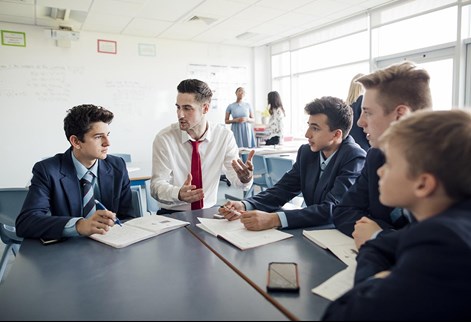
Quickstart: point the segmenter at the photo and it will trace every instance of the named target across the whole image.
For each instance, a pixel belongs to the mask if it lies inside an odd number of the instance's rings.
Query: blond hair
[[[469,160],[471,160],[471,113],[464,110],[438,111],[425,110],[409,114],[391,125],[379,139],[380,149],[390,143],[396,144],[402,151],[409,166],[409,178],[415,178],[422,173],[429,173],[438,178],[450,198],[457,200],[471,198],[471,172],[469,168]]]
[[[430,77],[427,71],[417,67],[412,62],[406,61],[401,63],[392,65],[384,69],[378,70],[372,73],[356,79],[363,85],[365,89],[378,89],[378,102],[383,108],[385,114],[390,114],[398,105],[404,105],[409,107],[413,111],[432,107],[432,102],[430,89],[429,85]]]
[[[361,73],[359,73],[353,77],[350,83],[348,94],[345,102],[349,105],[352,105],[363,92],[363,88],[362,84],[356,81],[356,80],[361,77],[365,75]]]

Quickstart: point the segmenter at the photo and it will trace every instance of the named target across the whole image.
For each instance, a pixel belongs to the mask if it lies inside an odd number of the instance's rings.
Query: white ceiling
[[[243,46],[260,46],[355,15],[385,4],[398,1],[390,0],[0,0],[0,21],[14,23],[34,25],[50,28],[65,26],[71,27],[75,31],[83,31],[111,33],[133,36],[192,41]]]

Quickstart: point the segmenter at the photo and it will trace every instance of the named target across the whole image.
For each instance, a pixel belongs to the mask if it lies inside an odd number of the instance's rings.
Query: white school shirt
[[[192,149],[191,138],[187,132],[180,130],[179,123],[175,123],[157,133],[153,143],[153,154],[151,188],[152,196],[162,204],[160,208],[183,211],[191,210],[191,204],[178,200],[179,192],[191,170]],[[239,179],[231,164],[233,160],[239,159],[239,151],[232,132],[221,124],[212,124],[208,122],[208,129],[200,140],[199,151],[201,157],[204,198],[204,208],[209,208],[217,204],[217,195],[221,172],[225,173],[230,182],[239,188],[247,190],[252,186],[253,179],[244,185]]]

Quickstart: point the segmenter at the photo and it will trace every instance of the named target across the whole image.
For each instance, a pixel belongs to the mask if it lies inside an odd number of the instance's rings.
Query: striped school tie
[[[81,183],[82,192],[83,200],[83,217],[86,218],[92,214],[96,211],[94,194],[93,187],[92,183],[94,178],[94,174],[89,171],[88,171],[80,181]]]

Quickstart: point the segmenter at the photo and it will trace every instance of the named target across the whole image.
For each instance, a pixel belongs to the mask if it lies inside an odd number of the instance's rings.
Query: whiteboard
[[[210,122],[223,123],[227,103],[235,100],[235,89],[228,86],[236,83],[249,84],[252,67],[252,53],[250,48],[170,41],[161,41],[116,35],[107,35],[81,32],[80,42],[72,43],[71,48],[59,48],[53,40],[45,39],[43,30],[32,26],[12,25],[8,29],[26,32],[27,48],[0,46],[0,137],[2,141],[0,164],[0,187],[13,186],[23,186],[29,181],[33,164],[43,158],[65,151],[69,146],[63,131],[63,120],[68,109],[81,104],[95,104],[109,109],[116,115],[110,126],[111,134],[110,153],[131,153],[133,161],[150,164],[152,157],[152,143],[156,134],[165,127],[177,121],[175,108],[176,88],[180,80],[192,77],[190,65],[203,66],[208,71],[217,66],[218,74],[227,81],[218,83],[221,90],[226,85],[231,94],[219,94],[219,103],[207,113]],[[97,39],[109,39],[117,41],[117,55],[97,53]],[[144,44],[155,44],[156,56],[140,56],[139,49]],[[238,69],[243,70],[244,80],[238,80],[230,73]],[[204,82],[215,81],[209,77]]]

